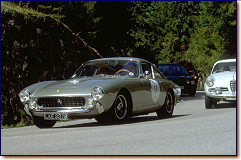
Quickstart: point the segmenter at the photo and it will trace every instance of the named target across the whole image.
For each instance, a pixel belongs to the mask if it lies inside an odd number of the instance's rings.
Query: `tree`
[[[93,41],[94,41],[93,45],[102,55],[106,57],[113,56],[127,56],[127,55],[129,51],[131,47],[132,49],[132,43],[131,36],[126,33],[133,27],[132,15],[131,14],[130,8],[132,7],[132,3],[128,2],[104,2],[98,1],[100,2],[97,2],[94,8],[95,11],[94,16],[94,20],[98,19],[94,25],[96,34]]]
[[[214,2],[208,1],[210,2],[200,2],[199,16],[196,17],[196,21],[194,27],[195,32],[191,35],[189,47],[185,54],[185,59],[191,59],[198,67],[201,72],[204,73],[211,70],[212,65],[218,60],[222,59],[231,55],[233,56],[237,54],[232,52],[236,50],[235,46],[236,34],[236,28],[235,30],[236,22],[234,15],[236,11],[234,5],[235,7],[235,2]]]

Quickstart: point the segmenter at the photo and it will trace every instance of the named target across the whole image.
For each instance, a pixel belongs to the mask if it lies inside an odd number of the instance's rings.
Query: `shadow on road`
[[[230,103],[224,102],[225,103],[221,102],[218,102],[217,106],[216,104],[214,109],[219,109],[232,108],[236,108],[237,106],[235,102],[233,103],[234,102]]]
[[[172,117],[168,118],[158,118],[157,116],[153,116],[137,117],[132,117],[126,120],[119,122],[104,122],[106,123],[95,122],[80,124],[69,125],[67,126],[53,127],[56,128],[69,128],[86,127],[91,127],[102,126],[119,125],[129,124],[136,123],[144,122],[149,121],[156,121],[160,120],[176,118],[186,116],[192,115],[190,114],[186,114],[184,115],[173,115]]]
[[[204,99],[205,93],[206,92],[201,91],[197,91],[195,95],[196,96],[191,96],[187,94],[182,94],[180,98],[180,100],[188,101],[189,100],[197,100]]]

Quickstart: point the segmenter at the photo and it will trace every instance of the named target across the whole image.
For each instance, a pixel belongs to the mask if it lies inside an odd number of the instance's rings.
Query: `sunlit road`
[[[7,129],[1,129],[1,154],[4,155],[236,155],[236,103],[219,103],[216,109],[212,109],[206,110],[204,106],[204,92],[198,92],[195,97],[184,96],[180,98],[184,101],[177,104],[172,118],[166,119],[157,119],[156,114],[154,113],[147,115],[132,118],[125,122],[120,124],[108,124],[102,125],[98,123],[93,119],[77,120],[57,123],[52,129],[39,129],[35,126]]]

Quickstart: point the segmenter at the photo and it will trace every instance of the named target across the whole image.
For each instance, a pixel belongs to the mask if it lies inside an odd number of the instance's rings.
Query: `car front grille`
[[[233,94],[236,92],[236,79],[235,81],[234,79],[230,81],[230,87]]]
[[[222,90],[220,91],[228,91],[228,88],[224,87],[219,88]]]
[[[37,100],[37,104],[40,106],[45,107],[75,107],[84,106],[85,104],[85,98],[81,97],[49,97],[47,98],[40,98]]]

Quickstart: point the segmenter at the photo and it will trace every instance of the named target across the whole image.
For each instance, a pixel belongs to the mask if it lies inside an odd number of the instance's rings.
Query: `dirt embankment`
[[[49,17],[43,17],[39,18],[32,16],[27,17],[23,15],[15,13],[16,14],[5,12],[7,13],[1,13],[1,125],[7,125],[16,124],[20,122],[26,124],[30,123],[29,118],[23,111],[23,106],[20,102],[18,95],[21,90],[27,86],[40,81],[59,79],[65,79],[70,77],[81,63],[94,58],[101,58],[100,54],[94,49],[89,46],[79,37],[71,32],[67,26],[56,20]]]

